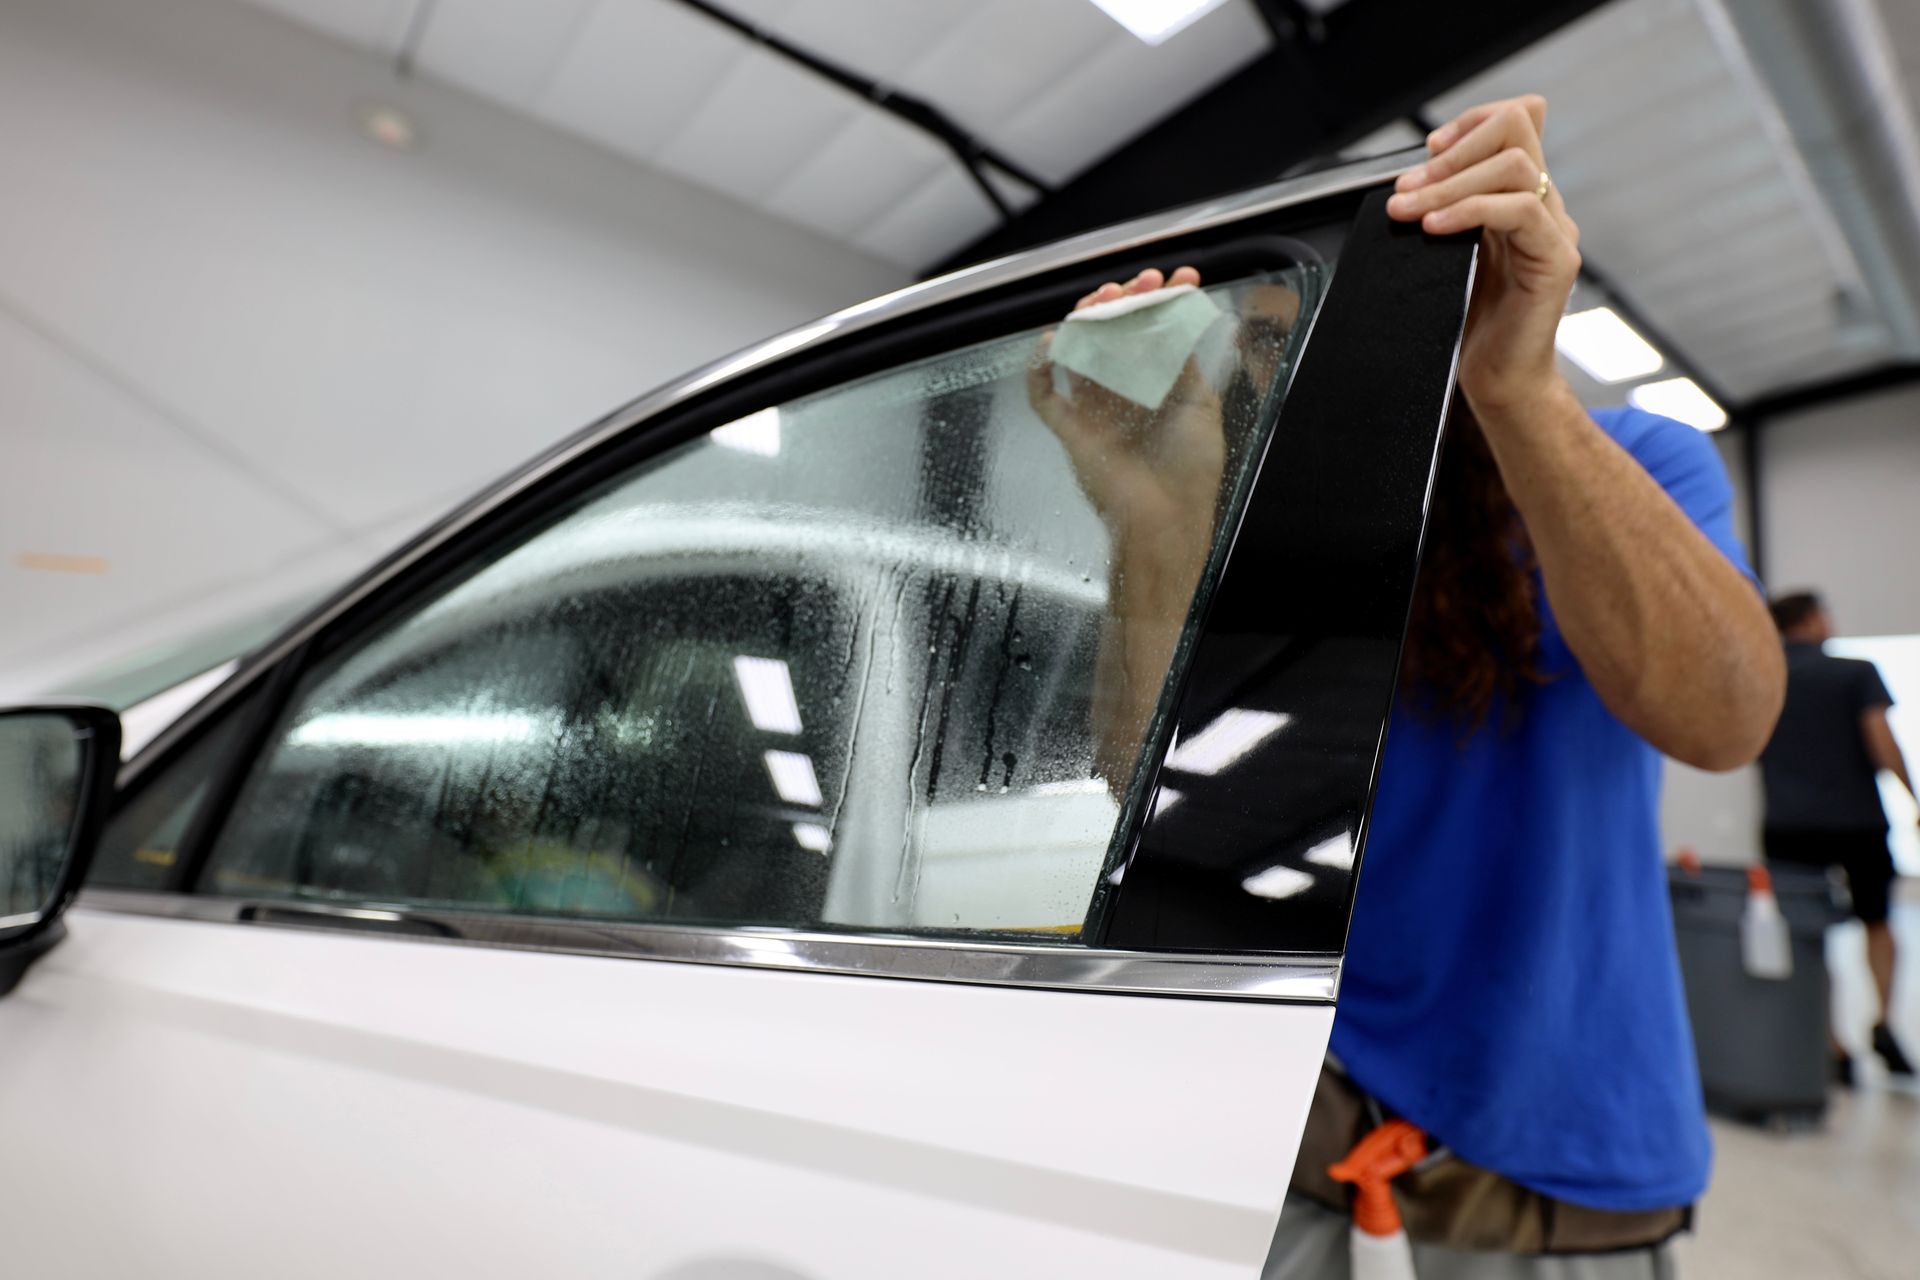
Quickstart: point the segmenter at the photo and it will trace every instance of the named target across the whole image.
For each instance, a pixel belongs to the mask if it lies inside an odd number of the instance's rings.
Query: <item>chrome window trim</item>
[[[588,956],[703,964],[825,974],[1129,995],[1169,996],[1322,1005],[1333,1005],[1341,966],[1328,958],[1102,950],[1069,945],[969,942],[904,936],[855,935],[761,927],[722,928],[622,921],[601,921],[434,910],[376,902],[340,904],[97,888],[84,891],[75,906],[97,911],[263,928],[310,928],[352,931],[356,922],[421,923],[447,934],[380,932],[372,936],[401,940]],[[308,914],[311,925],[288,918]]]
[[[1088,260],[1387,182],[1425,160],[1425,148],[1416,147],[1118,224],[966,268],[861,303],[725,356],[643,395],[600,419],[426,528],[415,539],[298,620],[150,741],[119,770],[118,786],[126,788],[171,747],[253,684],[258,678],[378,588],[454,536],[588,452],[649,419],[721,383],[808,348],[992,288]]]

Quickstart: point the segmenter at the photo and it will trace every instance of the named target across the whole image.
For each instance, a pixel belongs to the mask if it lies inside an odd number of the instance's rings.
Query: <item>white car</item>
[[[842,1280],[1090,1274],[1106,1277],[1255,1277],[1272,1236],[1334,1012],[1344,939],[1475,251],[1387,221],[1380,205],[1403,155],[1341,168],[1066,241],[916,286],[773,339],[637,400],[472,501],[261,649],[117,769],[119,723],[93,707],[28,707],[0,715],[0,1227],[9,1275],[63,1277],[619,1276],[647,1280]],[[1207,281],[1191,334],[1156,332],[1154,307],[1091,330],[1075,376],[1042,364],[1048,328],[1097,282],[1191,261]],[[1189,576],[1156,576],[1144,544],[1198,534]],[[1150,521],[1122,487],[1206,496]],[[1185,371],[1170,393],[1138,390],[1156,366]]]

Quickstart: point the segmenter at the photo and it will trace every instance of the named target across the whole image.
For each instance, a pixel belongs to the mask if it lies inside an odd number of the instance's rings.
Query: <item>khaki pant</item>
[[[1600,1254],[1533,1256],[1517,1254],[1468,1252],[1416,1244],[1412,1250],[1419,1280],[1673,1280],[1675,1271],[1668,1246]],[[1299,1195],[1290,1193],[1261,1280],[1350,1280],[1348,1245],[1350,1220]]]

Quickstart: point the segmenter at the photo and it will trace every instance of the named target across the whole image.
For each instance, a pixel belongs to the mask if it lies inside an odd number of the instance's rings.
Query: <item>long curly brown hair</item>
[[[1417,583],[1401,669],[1401,694],[1423,717],[1457,723],[1469,735],[1485,725],[1496,704],[1503,708],[1502,723],[1511,726],[1523,711],[1528,690],[1546,681],[1538,666],[1541,620],[1531,543],[1478,422],[1462,402],[1458,402],[1437,477],[1423,565]]]

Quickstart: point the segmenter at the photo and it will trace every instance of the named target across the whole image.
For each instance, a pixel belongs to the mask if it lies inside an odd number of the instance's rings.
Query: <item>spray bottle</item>
[[[1353,1225],[1350,1237],[1351,1277],[1355,1280],[1416,1280],[1411,1250],[1390,1186],[1392,1179],[1412,1168],[1426,1155],[1426,1136],[1416,1127],[1403,1119],[1391,1119],[1369,1133],[1340,1161],[1327,1170],[1334,1180],[1354,1185]]]
[[[1748,868],[1748,891],[1741,926],[1741,937],[1743,966],[1749,975],[1759,979],[1784,980],[1791,977],[1793,970],[1790,931],[1773,890],[1769,871],[1765,866],[1755,865]]]

